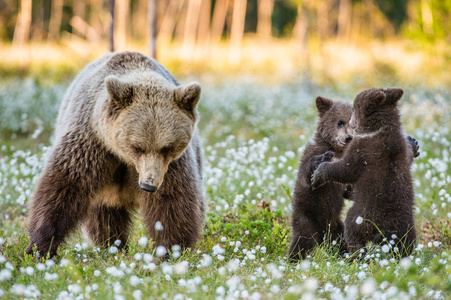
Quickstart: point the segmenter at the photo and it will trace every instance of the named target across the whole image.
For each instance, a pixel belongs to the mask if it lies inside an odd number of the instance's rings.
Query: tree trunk
[[[263,38],[267,38],[271,37],[272,33],[272,19],[271,19],[274,6],[274,0],[258,0],[258,3],[257,32],[258,35]]]
[[[155,59],[156,59],[156,29],[157,21],[156,23],[157,15],[157,7],[156,0],[148,0],[148,26],[147,24],[148,32],[148,42],[150,55]]]
[[[32,14],[32,0],[21,0],[20,10],[17,18],[17,22],[15,27],[13,40],[13,44],[20,47],[29,41],[30,37],[31,20]]]
[[[303,10],[302,2],[300,2],[297,7],[297,14],[296,21],[295,25],[293,29],[293,34],[294,38],[298,41],[298,46],[299,44],[302,50],[303,50],[305,45],[304,44],[306,36],[308,23],[307,24],[307,19],[304,13],[304,8]]]
[[[115,47],[114,45],[115,50],[126,50],[126,33],[130,3],[129,0],[116,0],[115,7],[115,18],[114,39]]]
[[[421,13],[422,25],[422,29],[426,34],[433,35],[433,15],[431,5],[431,0],[421,0]]]
[[[111,18],[110,33],[109,31],[110,39],[110,51],[113,52],[115,51],[115,37],[114,39],[115,25],[116,20],[115,11],[115,0],[109,0],[109,7]]]
[[[169,43],[172,38],[178,17],[179,11],[182,9],[184,0],[181,1],[177,0],[171,0],[169,3],[167,8],[164,14],[158,34],[158,41],[157,39],[158,44],[165,46]]]
[[[223,31],[229,6],[229,0],[217,0],[215,4],[212,21],[211,34],[211,43],[214,45],[218,45],[221,39]]]
[[[85,21],[86,15],[86,4],[84,0],[74,0],[72,1],[73,7],[73,17],[77,17],[81,18],[81,20]],[[86,36],[86,32],[82,31],[80,31],[80,28],[76,28],[72,27],[72,33],[81,37],[85,37]]]
[[[316,8],[317,12],[317,24],[318,36],[323,40],[327,39],[329,36],[329,1],[323,0],[325,1],[319,1]]]
[[[201,0],[189,0],[185,24],[184,36],[183,41],[183,51],[184,55],[188,58],[192,57],[195,45],[196,35],[198,24]]]
[[[90,26],[96,31],[98,35],[104,37],[105,32],[104,21],[104,6],[103,8],[104,1],[102,0],[89,0],[91,9],[89,21]],[[60,1],[62,0],[58,0],[56,1]]]
[[[232,64],[236,64],[240,62],[241,58],[241,48],[244,31],[245,20],[247,0],[234,0],[232,20],[230,40],[230,46],[231,50],[230,53],[229,60]]]
[[[62,17],[63,9],[63,0],[52,0],[51,13],[49,24],[49,31],[47,39],[49,40],[53,40],[55,41],[59,39],[60,34]]]
[[[211,7],[211,1],[209,0],[201,0],[201,4],[199,16],[199,20],[197,36],[198,38],[198,43],[205,45],[207,45],[209,41],[210,35],[210,29]]]
[[[345,40],[349,38],[351,26],[351,21],[352,5],[351,0],[340,0],[338,16],[338,37],[341,39]]]
[[[32,15],[32,27],[31,40],[42,40],[44,37],[45,28],[44,27],[44,2],[42,1],[35,1],[34,18]]]
[[[174,38],[177,41],[183,41],[184,37],[186,23],[187,13],[187,5],[188,0],[181,0],[176,20],[176,25],[175,29]]]

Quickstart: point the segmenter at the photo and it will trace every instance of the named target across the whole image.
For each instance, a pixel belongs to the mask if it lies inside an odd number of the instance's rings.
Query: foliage
[[[53,260],[37,260],[24,254],[28,239],[26,232],[27,205],[49,150],[49,137],[65,84],[48,86],[28,81],[3,83],[2,99],[16,99],[23,107],[9,101],[1,102],[8,111],[27,113],[25,120],[41,120],[43,131],[36,137],[45,143],[31,148],[28,136],[36,130],[31,122],[22,127],[22,119],[10,118],[2,124],[1,131],[4,135],[0,151],[0,296],[9,299],[61,299],[65,298],[126,299],[182,299],[245,298],[249,299],[350,298],[401,298],[446,299],[451,296],[451,208],[451,155],[450,151],[451,91],[447,88],[429,89],[407,86],[401,105],[404,130],[419,141],[421,154],[415,161],[413,173],[416,196],[415,212],[420,241],[412,256],[398,260],[392,258],[385,247],[371,246],[357,261],[341,256],[332,244],[319,247],[305,260],[298,263],[289,263],[285,255],[290,236],[290,197],[296,176],[299,158],[314,129],[316,114],[313,101],[317,95],[338,99],[351,100],[361,86],[338,85],[335,89],[319,87],[307,81],[270,84],[243,78],[218,83],[202,82],[204,92],[199,107],[201,118],[199,125],[204,147],[204,188],[208,213],[202,237],[194,250],[183,253],[169,249],[172,257],[167,261],[159,261],[153,242],[140,238],[146,235],[138,217],[127,251],[116,253],[114,244],[106,250],[92,246],[80,232],[74,234]],[[30,99],[40,103],[36,106],[26,102]],[[12,130],[17,135],[15,139],[9,139]],[[37,106],[47,107],[46,112]]]

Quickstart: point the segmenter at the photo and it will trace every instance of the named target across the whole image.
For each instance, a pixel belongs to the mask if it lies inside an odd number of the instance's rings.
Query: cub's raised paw
[[[330,162],[334,156],[334,152],[332,151],[328,151],[324,153],[322,157],[321,162]]]
[[[312,190],[314,190],[320,187],[326,183],[326,181],[324,178],[324,164],[321,164],[313,173],[311,176],[311,184]]]
[[[418,141],[414,138],[410,136],[407,136],[407,139],[412,150],[414,158],[418,157],[420,154],[420,150],[419,152],[420,147]]]

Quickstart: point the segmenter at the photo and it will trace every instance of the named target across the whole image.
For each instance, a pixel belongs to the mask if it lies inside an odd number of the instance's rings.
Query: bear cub
[[[343,224],[339,217],[344,203],[343,196],[349,196],[349,191],[343,184],[332,182],[324,185],[320,188],[312,190],[310,180],[313,172],[321,162],[330,161],[333,156],[339,158],[353,138],[353,131],[349,123],[352,112],[352,104],[319,97],[315,101],[319,117],[316,132],[306,147],[301,159],[292,201],[293,210],[292,217],[292,236],[289,251],[290,259],[295,260],[305,257],[309,251],[317,245],[322,243],[326,235],[330,232],[330,239],[339,242],[342,248]]]
[[[410,170],[413,157],[418,156],[418,143],[412,138],[406,138],[402,130],[399,111],[397,105],[403,94],[402,89],[369,89],[358,94],[353,103],[353,114],[351,118],[351,125],[355,130],[355,135],[353,141],[346,150],[342,158],[337,161],[321,163],[312,176],[312,187],[319,188],[325,184],[336,182],[344,184],[352,184],[352,189],[354,203],[347,215],[345,222],[345,241],[351,254],[355,254],[370,241],[377,244],[388,243],[393,239],[392,251],[401,256],[408,256],[412,251],[416,238],[413,209],[414,201],[414,192]]]
[[[204,218],[204,207],[201,178],[201,155],[199,138],[196,130],[197,114],[196,108],[200,97],[201,89],[198,83],[182,85],[158,62],[138,52],[119,52],[107,54],[91,63],[77,76],[67,91],[62,103],[57,120],[53,148],[42,175],[35,189],[30,209],[28,230],[31,239],[25,253],[32,254],[35,246],[40,256],[54,256],[66,237],[81,223],[86,233],[96,244],[106,247],[119,240],[121,249],[127,242],[134,213],[139,208],[148,232],[156,245],[162,245],[169,249],[176,244],[185,249],[193,246],[200,234]],[[162,228],[154,226],[160,220]]]

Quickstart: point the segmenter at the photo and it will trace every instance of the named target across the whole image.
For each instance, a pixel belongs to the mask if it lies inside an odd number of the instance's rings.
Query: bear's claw
[[[407,139],[411,147],[413,154],[414,158],[418,157],[420,154],[420,150],[419,152],[420,147],[418,141],[414,138],[410,136],[407,136]]]

